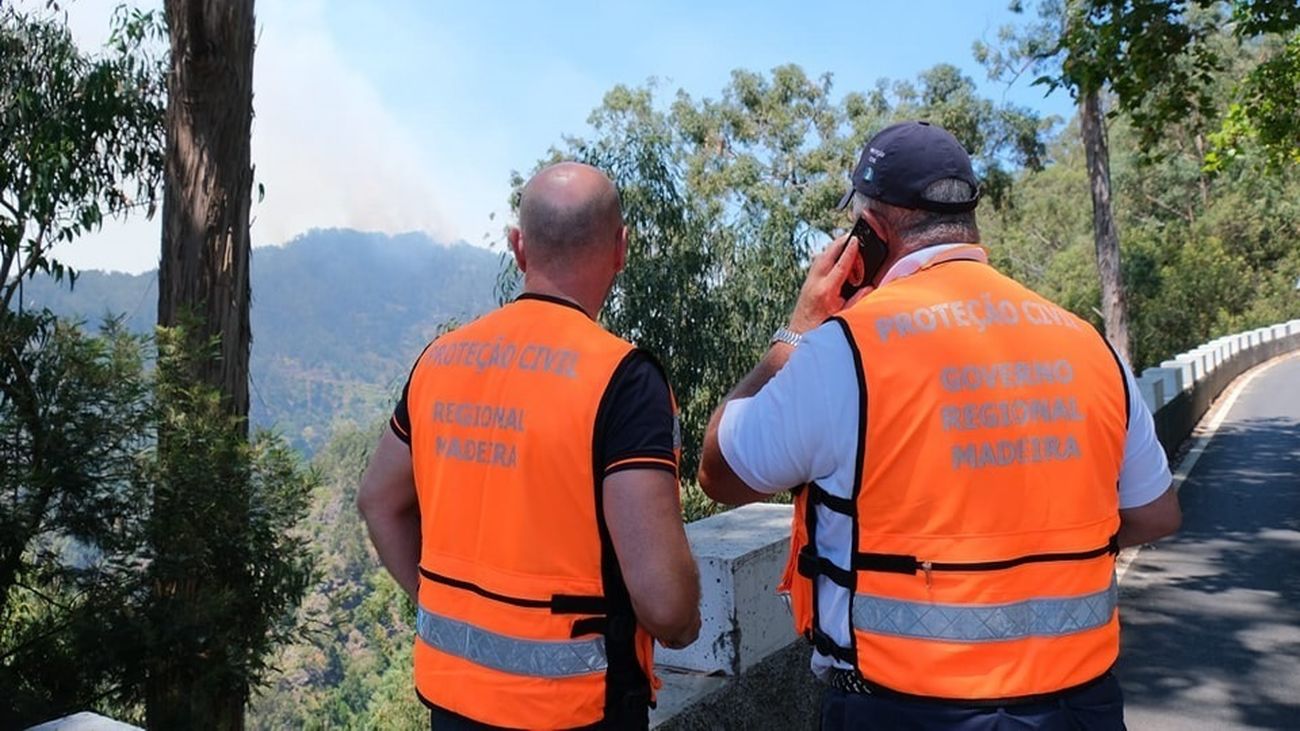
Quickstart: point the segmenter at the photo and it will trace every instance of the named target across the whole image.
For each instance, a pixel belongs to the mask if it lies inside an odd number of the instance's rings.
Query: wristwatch
[[[775,331],[771,338],[771,343],[784,343],[796,348],[800,343],[802,339],[802,335],[793,331],[786,327],[781,327]]]

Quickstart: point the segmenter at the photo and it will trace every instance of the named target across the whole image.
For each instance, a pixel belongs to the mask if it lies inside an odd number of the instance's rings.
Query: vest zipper
[[[1117,535],[1111,537],[1106,545],[1092,550],[1072,552],[1032,554],[1009,559],[983,562],[938,562],[920,559],[914,556],[902,554],[859,553],[853,559],[853,569],[861,571],[877,571],[915,575],[919,570],[925,574],[927,587],[932,584],[932,571],[975,572],[1000,571],[1031,563],[1080,561],[1118,554]]]

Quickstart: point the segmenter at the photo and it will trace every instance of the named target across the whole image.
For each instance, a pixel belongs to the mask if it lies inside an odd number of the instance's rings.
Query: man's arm
[[[1126,547],[1148,543],[1176,532],[1181,525],[1181,513],[1164,448],[1158,440],[1152,415],[1142,397],[1131,369],[1126,362],[1117,357],[1122,375],[1127,383],[1129,421],[1124,446],[1124,454],[1118,481],[1120,525],[1118,536],[1119,546]]]
[[[1121,548],[1149,543],[1172,534],[1180,528],[1182,516],[1176,492],[1171,486],[1160,496],[1148,504],[1119,511],[1121,522],[1118,534],[1118,541]]]
[[[726,459],[720,447],[719,432],[723,414],[729,402],[757,394],[786,364],[794,348],[786,343],[774,343],[755,367],[723,400],[712,415],[706,429],[697,479],[705,492],[711,499],[724,504],[738,505],[770,499],[771,495],[754,489],[738,476]],[[800,335],[815,328],[831,316],[868,294],[873,288],[865,287],[847,302],[838,294],[859,259],[858,246],[846,246],[848,238],[843,236],[831,243],[813,262],[801,291],[788,327]]]
[[[357,506],[364,519],[372,542],[383,565],[413,601],[418,599],[418,565],[421,548],[421,523],[409,446],[401,441],[390,428],[385,428],[368,465],[357,494]]]
[[[740,505],[767,500],[771,495],[753,489],[739,477],[725,459],[721,449],[718,435],[723,414],[728,403],[733,400],[754,395],[784,366],[794,348],[786,343],[773,343],[759,363],[724,399],[711,416],[705,433],[697,479],[705,493],[714,501],[729,505]]]
[[[698,570],[687,541],[681,517],[676,476],[670,471],[651,469],[629,469],[608,474],[603,481],[605,518],[622,573],[639,623],[664,646],[675,649],[687,646],[697,638],[701,624],[699,609],[700,593]]]

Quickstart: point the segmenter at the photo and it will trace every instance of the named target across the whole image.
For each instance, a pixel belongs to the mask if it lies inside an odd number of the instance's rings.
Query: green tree
[[[1125,116],[1112,121],[1112,158],[1117,196],[1116,219],[1124,230],[1124,274],[1132,301],[1132,363],[1140,369],[1218,336],[1300,316],[1300,299],[1292,289],[1300,270],[1300,255],[1293,244],[1300,230],[1300,170],[1270,170],[1264,156],[1241,156],[1211,175],[1204,174],[1200,144],[1175,124],[1163,139],[1149,146]],[[1075,202],[1086,195],[1088,183],[1076,121],[1050,144],[1045,169],[1020,173],[1007,207],[981,219],[995,265],[1100,326],[1098,279],[1088,273],[1095,268],[1089,217]],[[1233,64],[1216,73],[1212,88],[1221,109],[1229,104],[1236,78]],[[1250,63],[1249,54],[1238,61]]]
[[[151,210],[161,167],[162,73],[150,43],[158,31],[153,15],[118,10],[108,46],[101,53],[84,53],[76,47],[65,25],[49,11],[28,13],[7,4],[0,8],[0,699],[0,727],[21,726],[66,709],[112,706],[130,695],[130,678],[123,660],[133,577],[138,573],[140,494],[133,481],[136,454],[145,447],[149,408],[141,342],[110,322],[97,338],[44,312],[23,312],[23,284],[39,274],[76,277],[53,256],[53,247],[99,227],[106,216],[120,216],[136,209]]]
[[[1003,49],[992,50],[978,43],[975,50],[977,59],[986,64],[995,78],[1018,75],[1029,68],[1041,73],[1036,82],[1047,84],[1052,89],[1066,87],[1079,106],[1079,131],[1083,140],[1093,212],[1093,236],[1106,336],[1123,357],[1130,359],[1129,316],[1121,266],[1119,234],[1115,223],[1112,199],[1110,161],[1103,103],[1104,86],[1111,80],[1101,59],[1114,40],[1099,23],[1090,0],[1046,0],[1039,5],[1040,22],[1028,26],[1017,33],[1011,29],[1003,30]],[[1146,7],[1150,16],[1161,17],[1158,8]],[[1014,1],[1011,8],[1020,13],[1022,3]],[[1157,1],[1150,6],[1167,4]]]
[[[66,26],[53,16],[26,13],[9,4],[0,7],[0,146],[0,317],[10,309],[25,279],[42,272],[61,279],[69,270],[52,256],[52,247],[99,228],[105,217],[122,215],[135,208],[152,212],[162,163],[163,78],[159,59],[151,51],[158,27],[154,15],[117,10],[108,47],[100,54],[85,54],[76,47]]]
[[[262,432],[249,441],[244,435],[243,418],[229,413],[228,401],[217,388],[193,380],[196,362],[213,357],[213,348],[194,351],[192,335],[159,327],[154,399],[157,442],[144,465],[142,478],[152,497],[146,528],[149,561],[142,590],[142,646],[145,650],[144,700],[149,724],[167,727],[241,726],[250,688],[268,679],[273,650],[297,636],[296,609],[314,581],[314,558],[300,525],[316,482],[315,473],[302,471],[298,458],[279,437]]]
[[[608,171],[620,191],[631,242],[627,267],[617,283],[603,317],[608,328],[657,354],[666,364],[683,415],[683,475],[694,477],[704,425],[713,407],[767,347],[767,339],[788,315],[810,255],[847,221],[834,207],[847,185],[848,173],[867,138],[888,123],[907,118],[928,118],[951,128],[972,153],[994,204],[1005,196],[1011,177],[1004,164],[1038,166],[1042,157],[1042,121],[1024,109],[994,103],[977,95],[973,82],[952,66],[940,65],[922,74],[913,84],[881,81],[873,91],[835,97],[829,75],[813,79],[797,66],[785,64],[766,74],[737,70],[718,99],[694,99],[680,91],[666,109],[655,101],[656,86],[613,88],[589,118],[590,136],[568,138],[538,166],[560,159],[577,159]],[[524,178],[515,175],[516,193]]]
[[[140,557],[140,507],[144,496],[134,480],[138,455],[145,447],[150,413],[141,341],[110,322],[97,338],[60,322],[45,312],[0,316],[0,699],[0,727],[22,727],[63,713],[93,707],[115,707],[130,694],[130,678],[122,658],[130,651],[130,624],[124,609],[133,602]]]
[[[1236,98],[1225,116],[1220,129],[1210,136],[1214,147],[1207,155],[1207,165],[1212,170],[1219,170],[1226,162],[1249,152],[1249,142],[1259,146],[1263,157],[1274,170],[1290,165],[1300,164],[1300,110],[1294,102],[1300,95],[1300,33],[1292,33],[1289,38],[1268,44],[1275,47],[1265,52],[1265,58],[1250,70],[1237,90]]]
[[[1225,116],[1213,88],[1225,78],[1219,72],[1241,58],[1243,45],[1265,43],[1295,32],[1300,22],[1295,3],[1283,0],[1043,0],[1037,3],[1037,19],[1002,30],[1000,49],[976,43],[976,55],[996,78],[1013,78],[1030,69],[1039,74],[1035,83],[1068,90],[1079,103],[1080,132],[1084,143],[1093,203],[1094,236],[1102,308],[1107,336],[1121,353],[1130,357],[1129,317],[1111,185],[1111,171],[1103,103],[1105,94],[1112,93],[1118,110],[1128,116],[1145,150],[1155,149],[1172,129],[1184,128],[1196,140],[1202,161],[1217,169],[1223,159],[1238,155],[1244,139],[1257,142],[1274,166],[1287,159],[1300,159],[1300,117],[1293,103],[1300,86],[1300,45],[1294,36],[1259,54],[1253,67],[1240,72],[1245,81],[1236,86],[1238,100]],[[1011,9],[1022,13],[1024,2],[1013,0]],[[1214,136],[1206,138],[1212,124],[1221,126]],[[1209,188],[1202,176],[1202,198]]]
[[[312,496],[308,525],[312,527],[311,542],[318,557],[319,579],[299,610],[298,624],[306,630],[298,642],[282,647],[275,656],[276,672],[250,706],[249,723],[253,729],[309,728],[324,729],[427,729],[428,715],[414,694],[411,659],[415,607],[383,569],[379,568],[354,505],[357,487],[368,461],[378,428],[388,428],[385,424],[366,429],[352,428],[338,431],[312,462],[322,479]]]

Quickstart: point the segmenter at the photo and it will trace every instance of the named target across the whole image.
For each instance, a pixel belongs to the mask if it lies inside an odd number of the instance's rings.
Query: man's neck
[[[882,267],[877,286],[881,286],[895,279],[907,276],[928,266],[930,261],[947,257],[966,259],[987,262],[986,256],[979,244],[957,243],[936,243],[915,247],[905,252]],[[963,253],[970,249],[969,253]]]
[[[585,297],[581,294],[575,292],[573,287],[564,286],[546,277],[537,275],[525,275],[523,293],[547,296],[564,300],[577,305],[591,319],[595,320],[603,302],[595,302],[594,307],[590,296]]]

